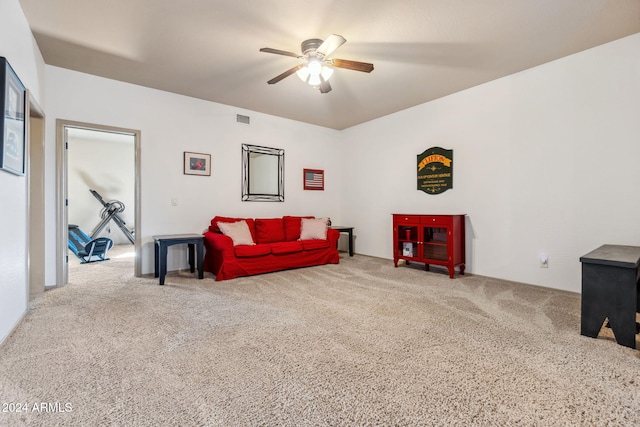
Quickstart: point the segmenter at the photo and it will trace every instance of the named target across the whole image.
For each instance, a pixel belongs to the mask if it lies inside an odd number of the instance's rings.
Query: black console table
[[[328,228],[334,229],[340,232],[341,233],[348,233],[348,240],[349,256],[353,256],[354,255],[353,244],[353,231],[354,227],[342,226],[331,226]]]
[[[198,278],[203,280],[203,266],[204,252],[203,235],[199,234],[176,234],[174,235],[161,235],[153,236],[155,243],[155,248],[154,252],[155,258],[155,265],[154,276],[159,278],[159,284],[163,286],[167,270],[167,248],[172,245],[179,244],[188,244],[188,257],[191,273],[195,272],[196,261],[195,258],[197,252],[197,260]]]
[[[581,335],[596,338],[604,322],[605,318],[609,318],[609,325],[612,329],[618,344],[636,349],[636,312],[640,309],[639,286],[640,247],[613,245],[604,245],[580,258],[582,265]]]

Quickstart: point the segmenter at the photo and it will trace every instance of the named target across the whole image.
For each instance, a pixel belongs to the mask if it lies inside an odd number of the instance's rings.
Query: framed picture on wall
[[[303,174],[303,190],[324,190],[324,170],[310,169],[304,169]]]
[[[8,62],[5,57],[0,57],[0,100],[3,106],[3,113],[0,118],[0,136],[2,144],[2,149],[0,152],[0,168],[9,172],[19,175],[24,175],[25,169],[25,88],[20,80]]]
[[[194,175],[211,176],[211,155],[207,154],[188,152],[184,152],[184,174],[189,175]]]

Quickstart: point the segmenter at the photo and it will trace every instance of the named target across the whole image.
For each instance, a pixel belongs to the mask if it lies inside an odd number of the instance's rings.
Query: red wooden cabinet
[[[450,278],[454,277],[455,267],[459,268],[460,274],[464,274],[465,266],[465,215],[437,215],[393,214],[393,238],[394,264],[396,268],[400,259],[410,262],[419,262],[425,264],[425,270],[429,270],[429,265],[436,265],[448,267]]]

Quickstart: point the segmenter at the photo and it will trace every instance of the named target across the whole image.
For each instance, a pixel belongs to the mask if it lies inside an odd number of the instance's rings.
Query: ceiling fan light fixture
[[[320,74],[314,75],[315,74],[310,74],[308,81],[308,84],[314,87],[318,87],[322,82],[320,78]]]
[[[317,76],[321,73],[322,69],[322,63],[318,60],[315,58],[310,58],[307,65],[310,74],[314,76]]]
[[[309,61],[307,65],[305,65],[296,71],[297,76],[303,81],[314,87],[319,87],[323,80],[327,82],[332,75],[334,71],[332,67],[323,64],[319,61],[314,59]]]
[[[328,81],[331,76],[332,76],[333,72],[334,71],[332,67],[325,65],[323,65],[320,73],[325,81]]]
[[[310,75],[309,70],[307,66],[304,66],[302,67],[296,71],[296,75],[304,82],[306,83],[308,80]]]

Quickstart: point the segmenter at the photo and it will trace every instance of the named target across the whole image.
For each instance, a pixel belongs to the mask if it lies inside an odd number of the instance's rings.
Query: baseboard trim
[[[13,326],[9,331],[7,335],[1,339],[0,340],[0,348],[3,347],[6,342],[18,328],[26,316],[29,310],[30,309],[26,309],[21,315]]]

